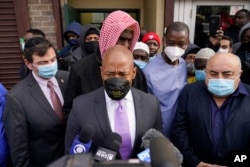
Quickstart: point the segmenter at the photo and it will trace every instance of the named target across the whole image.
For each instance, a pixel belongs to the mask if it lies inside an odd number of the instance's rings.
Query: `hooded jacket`
[[[64,38],[67,42],[68,43],[67,46],[63,47],[60,51],[58,55],[60,57],[58,58],[63,58],[68,54],[72,47],[78,46],[76,45],[72,45],[70,44],[68,39],[67,37],[67,33],[72,32],[78,35],[79,38],[81,30],[82,29],[82,25],[77,22],[73,22],[67,26],[65,31],[63,35]]]
[[[137,40],[138,40],[140,31],[138,22],[137,22],[128,14],[122,11],[115,11],[108,15],[108,17],[104,20],[102,28],[100,32],[100,36],[99,41],[100,52],[93,53],[85,58],[80,60],[73,65],[71,69],[69,79],[67,93],[64,105],[64,109],[69,112],[71,108],[73,99],[77,96],[83,94],[90,92],[94,90],[103,86],[103,81],[101,75],[100,68],[102,61],[102,56],[107,49],[115,45],[123,31],[130,27],[132,27],[134,31],[134,36],[131,45],[130,50],[132,52]],[[136,76],[132,83],[132,86],[145,92],[147,92],[147,85],[145,77],[143,73],[138,66],[134,65],[137,67]]]
[[[72,65],[77,61],[78,61],[83,58],[87,57],[88,55],[85,48],[84,43],[86,35],[86,33],[91,29],[95,29],[98,33],[99,31],[99,29],[94,25],[89,24],[82,26],[82,28],[80,33],[79,42],[80,46],[72,47],[69,52],[67,56],[64,59],[63,63],[63,67],[65,70],[69,70]]]

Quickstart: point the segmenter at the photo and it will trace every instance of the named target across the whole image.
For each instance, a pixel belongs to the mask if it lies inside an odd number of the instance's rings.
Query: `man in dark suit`
[[[24,51],[25,57],[25,64],[32,72],[24,79],[12,88],[7,95],[6,100],[6,105],[4,115],[4,123],[8,144],[9,144],[11,159],[15,167],[44,167],[64,154],[64,146],[65,126],[64,115],[62,108],[64,91],[66,88],[69,72],[61,71],[57,71],[57,62],[56,51],[50,42],[44,38],[34,37],[27,41]]]
[[[184,155],[184,166],[193,167],[208,167],[223,165],[229,165],[234,160],[229,158],[233,151],[240,151],[249,150],[250,142],[250,114],[249,110],[250,96],[250,87],[240,81],[240,76],[242,72],[241,67],[240,59],[236,56],[230,53],[217,53],[208,60],[206,68],[206,77],[205,82],[201,81],[185,86],[179,98],[179,102],[173,126],[172,134],[174,143]]]
[[[106,51],[100,68],[104,86],[87,94],[79,96],[74,100],[73,105],[67,124],[66,136],[65,141],[66,153],[69,153],[70,148],[74,139],[79,133],[81,128],[88,124],[94,128],[95,132],[92,145],[90,151],[94,153],[96,152],[98,146],[102,146],[105,140],[112,132],[116,132],[120,134],[122,138],[122,144],[120,150],[120,154],[122,154],[123,145],[129,137],[129,146],[131,149],[127,157],[122,156],[117,158],[127,159],[130,158],[135,158],[136,154],[140,152],[141,137],[145,134],[145,132],[151,128],[162,130],[162,122],[158,100],[155,96],[145,93],[135,88],[131,87],[132,81],[135,77],[137,68],[134,66],[132,53],[126,48],[120,45],[115,45]],[[126,133],[130,136],[126,138],[121,134],[117,128],[123,126],[122,122],[124,117],[128,117],[128,123],[126,125],[130,132]],[[121,101],[127,113],[127,115],[118,120],[116,118],[118,111],[116,111]]]

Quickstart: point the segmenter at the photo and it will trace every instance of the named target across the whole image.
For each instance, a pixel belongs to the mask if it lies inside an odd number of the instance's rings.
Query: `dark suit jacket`
[[[225,165],[227,160],[226,157],[229,152],[235,150],[239,150],[250,149],[250,112],[249,108],[250,98],[249,94],[250,92],[250,87],[244,84],[243,85],[246,89],[249,95],[241,94],[241,93],[237,96],[233,97],[231,105],[229,111],[230,115],[224,132],[222,135],[222,141],[219,147],[219,152],[220,160],[213,159],[212,152],[212,141],[211,108],[211,104],[212,96],[208,91],[204,81],[200,81],[193,84],[186,85],[183,90],[179,98],[179,102],[176,115],[173,126],[173,132],[172,130],[173,140],[174,144],[180,149],[184,156],[184,166],[195,167],[201,161],[214,164]]]
[[[78,96],[92,91],[103,86],[103,81],[102,79],[100,70],[101,62],[100,54],[98,53],[94,53],[90,55],[89,55],[83,59],[82,59],[78,61],[73,65],[72,65],[70,73],[68,86],[67,91],[67,95],[65,101],[65,107],[67,113],[71,110],[73,99]],[[145,92],[147,92],[147,85],[145,77],[143,73],[140,69],[139,66],[137,69],[136,76],[132,83],[132,86]]]
[[[6,98],[6,106],[4,116],[4,123],[7,139],[10,149],[11,158],[14,166],[17,167],[43,167],[62,156],[64,152],[65,123],[60,121],[60,120],[53,110],[38,84],[31,73],[26,78],[21,81],[10,90]],[[68,72],[62,71],[58,71],[56,78],[63,94],[67,84],[68,76]]]
[[[103,87],[84,95],[79,96],[74,100],[73,105],[67,124],[66,136],[65,141],[65,145],[66,153],[68,153],[72,143],[75,137],[79,134],[81,127],[83,127],[87,124],[93,126],[95,133],[90,152],[96,153],[97,147],[102,146],[105,140],[112,131],[109,122],[106,106],[105,96]],[[137,153],[138,153],[143,149],[140,149],[141,139],[145,132],[151,128],[155,128],[162,132],[162,122],[160,110],[159,105],[157,98],[152,95],[143,92],[134,88],[131,88],[134,101],[135,109],[136,127],[136,132],[134,146],[133,151],[131,157],[135,158]]]

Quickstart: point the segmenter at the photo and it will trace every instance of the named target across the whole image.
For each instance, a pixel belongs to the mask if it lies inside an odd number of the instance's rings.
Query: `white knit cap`
[[[148,55],[149,53],[149,49],[148,45],[142,42],[136,42],[135,46],[133,50],[133,51],[139,49],[144,50]]]
[[[213,50],[209,48],[204,48],[200,50],[199,50],[195,56],[195,59],[208,59],[214,55],[215,55],[215,54],[214,50]]]

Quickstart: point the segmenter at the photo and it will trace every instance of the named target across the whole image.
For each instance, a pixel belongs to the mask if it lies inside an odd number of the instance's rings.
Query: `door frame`
[[[250,1],[248,0],[237,0],[239,1],[231,0],[208,0],[210,1],[204,0],[177,0],[175,1],[174,12],[174,21],[182,21],[186,23],[189,27],[190,31],[189,38],[190,36],[190,42],[192,42],[193,44],[194,38],[195,25],[196,17],[196,12],[197,6],[226,6],[239,5],[243,5],[245,9],[250,9]]]

